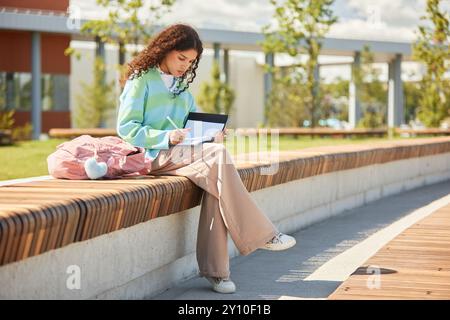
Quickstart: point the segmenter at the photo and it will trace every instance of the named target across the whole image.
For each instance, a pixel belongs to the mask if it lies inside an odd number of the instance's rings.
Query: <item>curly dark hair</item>
[[[126,70],[120,81],[122,88],[127,80],[137,78],[149,71],[149,69],[160,64],[166,54],[173,50],[182,51],[193,49],[197,51],[197,57],[192,63],[190,67],[180,79],[178,83],[177,89],[174,94],[175,97],[188,89],[196,76],[196,70],[203,51],[203,46],[198,34],[193,28],[185,24],[176,24],[168,27],[163,30],[151,40],[147,47],[140,52],[127,66]]]

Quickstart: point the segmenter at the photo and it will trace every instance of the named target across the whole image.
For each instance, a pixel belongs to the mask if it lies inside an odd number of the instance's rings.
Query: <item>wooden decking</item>
[[[381,249],[362,266],[358,269],[344,282],[337,289],[329,298],[338,300],[371,299],[450,299],[450,205],[446,205],[404,231]]]

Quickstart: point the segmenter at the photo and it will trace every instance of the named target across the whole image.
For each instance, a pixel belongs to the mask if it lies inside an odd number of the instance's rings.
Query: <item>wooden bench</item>
[[[416,136],[443,136],[450,135],[450,129],[429,128],[427,129],[403,129],[397,128],[396,127],[395,132],[401,135]]]
[[[294,127],[290,128],[237,128],[234,132],[236,135],[247,136],[267,134],[268,130],[277,130],[279,136],[311,136],[340,138],[351,137],[382,137],[387,135],[388,131],[387,129],[371,129],[357,128],[349,130],[343,129],[319,128],[301,128]],[[53,128],[49,130],[49,136],[53,138],[71,139],[86,134],[95,137],[114,136],[118,135],[115,129],[105,128]],[[439,136],[450,135],[450,129],[443,129],[433,128],[420,130],[410,129],[403,129],[395,128],[395,132],[400,135],[423,136]]]
[[[446,205],[407,229],[388,243],[360,267],[328,297],[333,300],[374,299],[450,299],[450,205]],[[379,287],[367,286],[368,281],[372,284],[374,275],[372,271],[376,265],[379,270]]]
[[[308,136],[331,137],[336,138],[351,137],[360,136],[358,137],[377,136],[383,137],[388,133],[387,129],[369,129],[357,128],[349,130],[343,129],[321,128],[303,128],[293,127],[291,128],[261,128],[257,129],[253,128],[239,128],[235,130],[236,135],[242,135],[246,136],[251,135],[256,135],[267,134],[267,130],[277,130],[279,136]]]
[[[388,133],[386,129],[363,129],[359,128],[350,130],[341,130],[326,128],[315,128],[311,129],[307,128],[274,128],[270,129],[266,128],[262,128],[258,129],[254,128],[239,128],[233,131],[237,135],[244,135],[242,136],[267,134],[268,130],[276,130],[280,136],[320,136],[324,137],[327,136],[337,138],[359,136],[384,136]],[[94,137],[114,136],[118,134],[115,129],[103,128],[87,128],[83,129],[71,128],[51,128],[48,135],[53,138],[62,138],[71,139],[84,134],[90,135]]]
[[[372,137],[376,136],[380,137],[388,135],[388,129],[371,129],[357,128],[348,130],[344,129],[318,128],[274,128],[274,130],[278,130],[280,136],[313,136],[341,138],[346,137]],[[430,129],[405,129],[395,128],[394,132],[400,135],[419,136],[443,136],[450,135],[450,129],[428,128]],[[264,134],[271,129],[263,128],[257,129],[253,128],[239,128],[235,130],[237,135],[257,135]]]
[[[116,129],[106,128],[53,128],[49,130],[49,137],[53,138],[66,139],[72,139],[82,135],[89,135],[93,137],[117,136]]]
[[[177,176],[155,176],[149,175],[115,180],[51,180],[16,183],[0,187],[0,265],[17,261],[77,242],[89,239],[156,218],[172,214],[199,205],[203,191],[186,178]],[[335,171],[351,169],[369,165],[398,160],[450,152],[450,138],[431,138],[364,145],[331,146],[285,152],[281,152],[277,161],[278,169],[275,174],[263,175],[259,172],[268,164],[236,162],[239,174],[249,192],[299,179]]]
[[[0,129],[0,146],[5,145],[9,145],[13,144],[12,133],[12,131],[8,129]]]

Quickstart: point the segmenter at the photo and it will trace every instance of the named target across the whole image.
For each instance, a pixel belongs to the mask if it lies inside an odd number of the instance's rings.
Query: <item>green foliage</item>
[[[385,120],[385,117],[381,113],[376,110],[372,108],[368,107],[365,111],[362,118],[358,121],[357,127],[368,128],[380,128],[383,124]]]
[[[264,52],[269,53],[275,53],[279,52],[286,53],[295,58],[299,58],[301,54],[308,54],[308,62],[299,65],[299,72],[305,74],[302,76],[303,84],[307,90],[302,97],[302,106],[307,113],[313,127],[315,126],[320,114],[320,101],[319,86],[314,77],[314,71],[318,66],[318,58],[321,47],[321,40],[329,30],[330,26],[337,21],[337,17],[333,16],[331,8],[334,0],[270,0],[271,4],[275,7],[275,12],[274,17],[276,22],[276,26],[268,25],[263,28],[265,39],[262,45]]]
[[[30,122],[28,122],[22,126],[14,126],[15,121],[14,118],[15,110],[3,111],[0,110],[0,130],[4,129],[11,130],[11,136],[13,141],[28,140],[32,139],[32,130],[33,128]]]
[[[11,133],[13,142],[14,141],[22,141],[31,140],[32,138],[33,127],[31,123],[27,122],[25,125],[12,128],[12,133]]]
[[[268,127],[299,127],[303,126],[303,122],[309,118],[309,115],[304,105],[309,101],[304,98],[308,96],[307,88],[304,85],[304,80],[303,75],[295,70],[295,68],[287,68],[282,72],[276,67],[274,71],[273,86],[272,90],[269,94],[265,111]]]
[[[8,106],[6,106],[5,95],[1,94],[0,97],[0,129],[11,130],[11,137],[13,141],[28,140],[32,139],[32,130],[33,128],[30,122],[28,122],[22,126],[14,126],[15,122],[14,115],[16,110],[7,110]],[[6,92],[6,87],[4,83],[1,83],[0,92]]]
[[[13,126],[15,121],[13,117],[14,117],[15,110],[3,111],[0,110],[0,129],[11,129]]]
[[[78,61],[81,57],[81,56],[80,52],[76,51],[74,48],[70,47],[69,47],[65,49],[64,54],[65,56],[69,56],[73,55]]]
[[[14,117],[15,110],[7,110],[6,101],[6,84],[4,81],[0,81],[0,92],[3,94],[0,94],[0,129],[11,129],[13,126],[15,121],[13,117]]]
[[[359,89],[358,91],[361,105],[362,117],[356,127],[373,128],[379,128],[386,122],[387,104],[387,85],[379,79],[381,72],[379,69],[373,67],[374,60],[374,56],[369,47],[370,46],[365,45],[361,53],[361,63],[359,67],[353,68],[352,73],[353,78],[356,85]]]
[[[413,50],[413,54],[416,60],[423,62],[427,67],[426,73],[421,82],[421,92],[417,117],[427,126],[432,127],[438,127],[441,121],[450,115],[449,111],[450,99],[450,81],[444,78],[444,74],[449,70],[450,42],[449,14],[440,8],[441,0],[427,0],[426,15],[421,18],[423,20],[428,20],[428,26],[419,26],[418,31],[418,40],[414,45]]]
[[[417,115],[418,103],[420,99],[421,95],[421,84],[417,82],[409,81],[411,82],[405,82],[403,83],[405,102],[405,122],[408,123],[415,120]]]
[[[338,119],[342,121],[348,121],[348,109],[349,87],[349,81],[338,77],[334,82],[330,83],[321,83],[320,90],[323,96],[321,100],[322,108],[321,107],[322,112],[321,117],[325,119],[328,118],[334,118]]]
[[[83,95],[77,95],[77,107],[74,113],[74,121],[77,128],[90,128],[102,126],[106,119],[108,111],[115,109],[114,84],[114,81],[107,83],[104,78],[105,76],[105,65],[101,58],[96,58],[94,69],[94,79],[92,83],[88,84],[84,82],[81,83]]]
[[[175,0],[163,0],[151,1],[147,7],[143,0],[120,0],[113,2],[106,0],[97,0],[97,4],[108,9],[108,17],[104,20],[92,20],[84,23],[80,31],[85,34],[97,36],[103,42],[111,43],[135,44],[133,55],[137,55],[137,44],[148,41],[154,32],[153,27],[164,14],[170,11],[170,7],[175,3]],[[139,14],[145,12],[145,19]],[[120,50],[125,50],[123,46]]]
[[[138,53],[138,49],[137,45],[148,41],[151,37],[154,31],[153,26],[166,12],[170,11],[170,7],[174,4],[175,0],[160,0],[152,1],[148,4],[142,0],[118,0],[113,2],[105,0],[97,0],[97,4],[108,10],[108,17],[103,20],[90,20],[83,24],[81,30],[82,34],[95,37],[99,41],[119,45],[120,51],[120,55],[124,57],[126,44],[134,44],[133,56]],[[81,83],[84,95],[76,97],[78,103],[74,117],[76,126],[81,127],[95,127],[103,125],[108,112],[115,107],[115,101],[113,97],[114,87],[113,83],[109,84],[105,83],[106,72],[104,63],[97,58],[95,62],[94,81],[92,84]],[[80,53],[70,47],[65,50],[65,55],[74,55],[78,60],[80,57]],[[125,69],[125,65],[117,67],[121,73]],[[140,13],[145,13],[146,19],[143,19]],[[126,62],[121,59],[120,63]]]
[[[201,84],[199,96],[197,97],[198,103],[201,108],[204,112],[213,113],[219,113],[230,114],[232,111],[232,105],[235,98],[235,94],[228,84],[220,80],[220,69],[218,63],[214,61],[212,68],[211,75],[212,79],[211,82],[205,82]]]

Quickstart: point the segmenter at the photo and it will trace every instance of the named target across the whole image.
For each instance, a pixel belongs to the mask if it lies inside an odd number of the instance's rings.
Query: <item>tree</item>
[[[132,54],[134,57],[138,52],[138,44],[147,42],[151,37],[154,31],[153,26],[170,8],[174,4],[175,0],[156,0],[151,2],[149,6],[145,6],[143,0],[117,0],[113,1],[105,0],[96,0],[98,5],[108,10],[108,17],[103,20],[91,20],[83,24],[81,29],[81,33],[95,38],[97,42],[115,44],[119,46],[119,65],[118,63],[119,74],[121,74],[125,65],[125,44],[134,44]],[[100,56],[96,58],[94,68],[94,80],[92,84],[82,83],[84,97],[77,96],[78,104],[75,117],[75,125],[82,127],[104,125],[108,111],[115,108],[114,83],[106,84],[106,70],[105,63]],[[69,47],[64,54],[79,57],[80,55],[75,49]],[[140,13],[144,13],[145,17],[140,16]]]
[[[160,0],[152,1],[148,7],[145,6],[143,0],[117,0],[113,1],[107,0],[97,0],[97,4],[108,10],[108,18],[103,20],[91,20],[82,25],[81,32],[85,34],[96,36],[100,41],[119,45],[120,51],[120,56],[119,63],[121,66],[124,62],[125,44],[133,44],[132,56],[134,56],[138,53],[137,44],[148,42],[154,32],[154,26],[161,18],[165,13],[169,12],[171,7],[175,2],[175,0]],[[144,16],[139,16],[139,12],[145,12]]]
[[[348,121],[348,113],[349,91],[349,81],[345,80],[338,76],[333,82],[329,83],[321,83],[320,90],[324,97],[322,101],[322,106],[326,105],[324,109],[329,112],[327,113],[323,112],[323,116],[326,118],[332,117],[342,121]]]
[[[304,122],[310,117],[304,106],[305,101],[304,101],[303,97],[308,94],[306,86],[304,84],[304,76],[293,67],[286,67],[282,70],[276,67],[273,73],[273,87],[268,97],[267,104],[265,108],[265,114],[269,127],[296,127],[303,126]]]
[[[428,20],[428,25],[419,26],[418,33],[418,40],[413,47],[413,55],[416,60],[423,62],[426,66],[426,72],[421,81],[421,92],[418,111],[418,117],[426,126],[437,127],[443,119],[450,115],[449,111],[450,99],[450,84],[449,80],[444,78],[444,74],[449,70],[450,42],[449,15],[440,8],[440,0],[427,0],[426,15],[421,18],[423,20]]]
[[[276,21],[276,26],[268,25],[263,28],[265,39],[262,45],[265,53],[276,53],[278,52],[287,53],[292,57],[299,59],[302,54],[306,54],[308,57],[307,63],[298,64],[305,73],[304,84],[307,89],[307,94],[302,97],[304,105],[308,111],[311,124],[314,128],[319,117],[320,109],[320,101],[318,79],[315,78],[314,74],[318,65],[318,58],[322,44],[321,40],[329,30],[330,26],[337,21],[337,17],[333,16],[331,8],[334,0],[270,0],[271,4],[275,7],[275,12],[274,17]]]
[[[414,121],[417,117],[418,101],[420,101],[421,91],[420,85],[421,86],[420,82],[414,81],[403,82],[404,93],[405,99],[405,119],[406,123],[410,123],[410,121]]]
[[[212,79],[211,83],[206,82],[202,83],[200,89],[200,93],[198,97],[198,102],[204,112],[213,113],[219,113],[230,114],[232,109],[232,105],[234,101],[235,97],[234,91],[230,87],[229,85],[225,83],[220,80],[220,70],[219,65],[215,60],[212,67],[211,75]]]
[[[76,127],[83,128],[102,127],[104,124],[109,111],[115,110],[115,98],[113,94],[114,88],[114,81],[107,83],[104,79],[104,70],[105,66],[103,62],[100,58],[96,58],[94,69],[94,78],[92,83],[88,84],[84,82],[81,82],[83,95],[77,95],[77,107],[74,113],[74,122]]]

